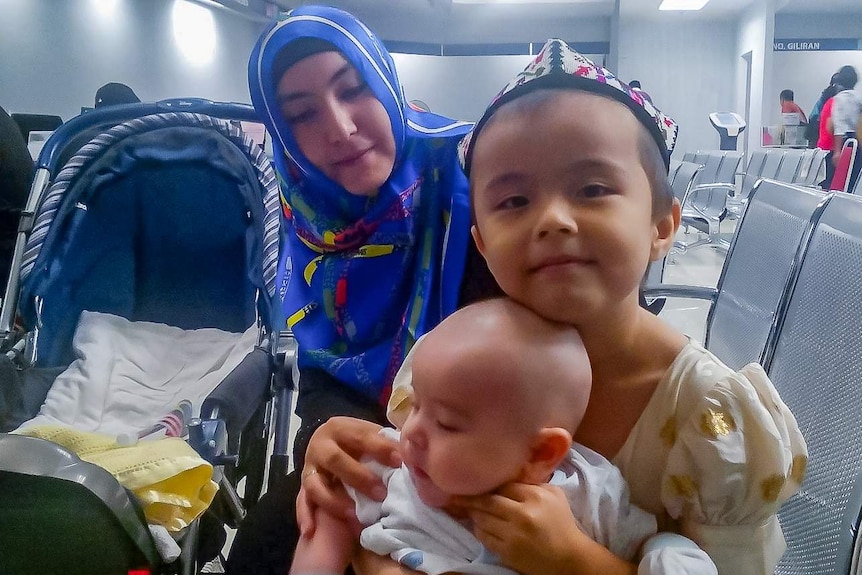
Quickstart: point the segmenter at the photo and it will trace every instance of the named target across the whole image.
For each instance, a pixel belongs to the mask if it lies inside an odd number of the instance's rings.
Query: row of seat
[[[761,178],[770,178],[779,181],[807,186],[814,186],[825,177],[825,165],[826,151],[817,149],[769,149],[754,151],[742,168],[742,154],[734,151],[702,151],[685,153],[682,161],[672,161],[670,173],[671,182],[682,208],[682,220],[686,230],[693,227],[707,236],[691,243],[677,242],[674,251],[679,252],[705,245],[726,251],[729,243],[721,234],[720,224],[728,217],[738,218],[756,181]],[[702,166],[699,170],[690,164]]]
[[[699,298],[711,301],[704,345],[735,370],[754,360],[762,364],[796,418],[809,446],[809,459],[802,489],[781,508],[779,516],[789,546],[776,574],[848,573],[862,546],[858,534],[862,504],[862,411],[859,407],[859,375],[862,371],[862,319],[857,310],[857,300],[862,284],[862,196],[824,191],[765,179],[756,183],[735,233],[716,288],[684,286],[645,287],[646,296]]]

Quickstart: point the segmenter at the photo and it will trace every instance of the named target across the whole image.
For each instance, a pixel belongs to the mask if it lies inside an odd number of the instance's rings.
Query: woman
[[[294,444],[295,469],[302,469],[307,443],[316,428],[333,416],[345,415],[384,424],[385,406],[396,370],[415,341],[460,305],[495,291],[496,286],[471,241],[468,184],[458,164],[457,143],[472,125],[409,107],[391,59],[383,44],[359,21],[341,10],[310,5],[295,10],[263,33],[250,57],[249,79],[252,102],[273,137],[276,170],[281,178],[285,220],[279,282],[285,324],[298,339],[300,379],[296,413],[303,419]],[[293,506],[300,485],[295,474],[271,491],[239,529],[227,567],[231,573],[287,572],[297,537]]]

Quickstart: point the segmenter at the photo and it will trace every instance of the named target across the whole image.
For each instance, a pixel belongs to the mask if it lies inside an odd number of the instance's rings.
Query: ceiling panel
[[[786,4],[778,11],[781,13],[798,13],[839,14],[843,13],[850,14],[862,14],[862,0],[786,0]]]

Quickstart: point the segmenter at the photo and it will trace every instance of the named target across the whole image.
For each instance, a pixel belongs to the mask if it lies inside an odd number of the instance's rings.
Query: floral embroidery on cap
[[[560,39],[549,39],[533,61],[496,95],[489,105],[484,117],[473,130],[462,139],[459,146],[459,155],[463,166],[468,170],[468,155],[471,142],[501,98],[515,89],[535,80],[553,75],[567,75],[594,81],[617,90],[619,94],[618,98],[633,109],[638,108],[644,111],[652,121],[647,127],[658,139],[664,142],[665,149],[663,154],[667,159],[675,146],[678,134],[678,125],[654,106],[650,101],[621,81],[613,73],[602,67],[598,66]],[[639,117],[642,123],[646,123],[643,117]],[[590,91],[585,85],[582,89]]]

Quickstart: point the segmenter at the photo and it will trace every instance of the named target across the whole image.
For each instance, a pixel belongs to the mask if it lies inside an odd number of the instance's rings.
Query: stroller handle
[[[149,115],[172,112],[186,112],[203,114],[225,120],[241,120],[253,122],[261,122],[252,105],[239,103],[216,102],[200,98],[174,98],[151,103],[137,103],[104,107],[80,114],[63,124],[52,133],[42,149],[37,162],[37,168],[44,168],[54,174],[63,148],[75,135],[88,131],[99,129],[105,129],[123,122]]]

